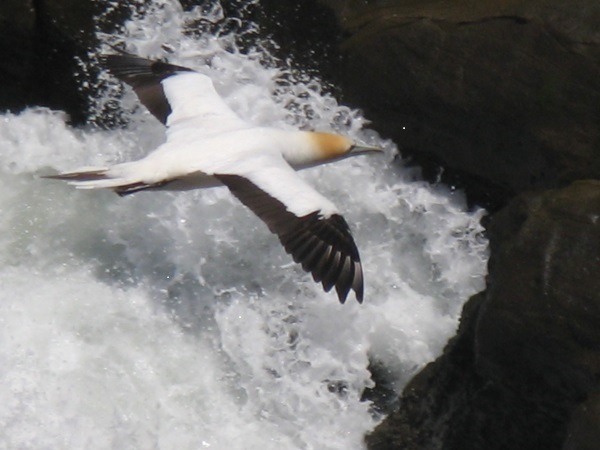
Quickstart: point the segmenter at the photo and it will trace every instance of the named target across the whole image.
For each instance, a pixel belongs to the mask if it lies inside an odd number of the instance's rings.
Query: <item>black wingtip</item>
[[[363,304],[364,290],[364,279],[362,270],[362,266],[360,261],[355,261],[354,271],[354,275],[352,283],[352,289],[355,293],[356,299],[359,304]]]
[[[118,54],[103,54],[98,57],[99,63],[120,79],[135,86],[140,80],[147,81],[151,79],[161,80],[175,74],[182,72],[190,72],[194,70],[186,67],[174,65],[164,61],[150,59],[126,53],[120,53]]]
[[[42,176],[39,178],[46,179],[66,181],[93,181],[106,179],[106,169],[101,169],[99,170],[93,170],[78,172],[63,173],[54,175],[48,175]]]
[[[350,289],[342,288],[343,287],[338,288],[336,285],[336,292],[338,296],[339,303],[344,305],[350,292]],[[358,291],[354,291],[355,296],[357,303],[362,304],[363,302],[363,293],[362,288]]]
[[[363,302],[363,287],[361,286],[360,290],[356,291],[355,290],[355,295],[356,301],[360,304],[364,303]]]
[[[364,289],[362,269],[360,262],[353,260],[349,257],[346,257],[341,273],[335,284],[336,291],[340,303],[344,305],[351,290],[354,292],[356,300],[359,304],[363,304],[363,297]]]
[[[185,67],[173,65],[166,62],[148,59],[125,53],[118,54],[104,54],[99,56],[99,61],[111,74],[132,87],[142,103],[161,123],[166,124],[168,117],[172,112],[171,107],[162,87],[162,81],[169,77],[186,72],[193,72],[193,70]]]
[[[289,211],[283,203],[267,193],[251,181],[242,176],[229,174],[217,174],[217,178],[230,189],[232,193],[264,221],[272,232],[276,233],[285,249],[302,268],[311,274],[315,282],[320,282],[327,293],[334,287],[340,303],[345,303],[351,290],[355,293],[358,302],[363,303],[363,277],[359,254],[345,219],[337,213],[324,218],[318,209],[303,216],[297,216]]]

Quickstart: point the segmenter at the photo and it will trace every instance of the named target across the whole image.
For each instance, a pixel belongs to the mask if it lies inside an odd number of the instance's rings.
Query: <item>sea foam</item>
[[[366,284],[364,305],[357,305],[352,296],[341,306],[333,293],[326,293],[286,255],[275,236],[223,188],[185,193],[140,193],[123,199],[104,191],[82,191],[38,176],[81,166],[108,164],[142,156],[164,140],[162,126],[138,105],[133,92],[125,90],[121,99],[126,127],[108,131],[92,127],[74,129],[67,125],[64,114],[40,108],[0,116],[0,267],[0,448],[363,449],[363,437],[380,419],[361,398],[364,388],[372,387],[369,360],[384,364],[396,374],[392,382],[398,392],[417,370],[437,356],[455,331],[462,303],[483,287],[488,248],[480,222],[485,210],[467,211],[463,193],[425,183],[395,160],[396,146],[370,130],[360,112],[339,104],[315,79],[305,79],[261,48],[240,51],[235,36],[225,33],[218,37],[189,33],[190,25],[202,19],[216,23],[224,17],[221,8],[183,10],[176,1],[161,0],[139,9],[117,34],[101,38],[142,56],[162,57],[210,75],[226,101],[248,121],[288,128],[332,130],[385,146],[387,157],[361,157],[302,172],[301,176],[336,203],[350,224],[363,260]],[[105,75],[96,102],[97,112],[121,90],[115,80]]]

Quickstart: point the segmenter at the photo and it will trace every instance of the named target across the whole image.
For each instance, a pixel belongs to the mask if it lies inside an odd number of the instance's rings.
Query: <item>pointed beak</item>
[[[349,153],[349,154],[354,155],[358,155],[377,152],[383,153],[384,149],[380,147],[369,146],[361,144],[355,144],[350,148]]]

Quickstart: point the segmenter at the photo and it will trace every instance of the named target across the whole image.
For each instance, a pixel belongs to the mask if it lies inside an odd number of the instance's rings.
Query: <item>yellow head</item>
[[[382,148],[369,146],[357,143],[347,137],[331,133],[317,132],[309,132],[310,138],[313,142],[317,153],[317,158],[323,162],[374,152],[383,152]]]
[[[357,143],[346,137],[332,133],[299,131],[294,133],[278,130],[279,144],[283,156],[289,164],[298,169],[314,166],[341,159],[352,156],[373,152],[383,152],[383,148],[373,147]]]

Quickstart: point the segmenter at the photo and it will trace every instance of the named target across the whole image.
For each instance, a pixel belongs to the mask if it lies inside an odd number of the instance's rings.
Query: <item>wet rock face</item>
[[[400,145],[403,156],[415,159],[432,177],[443,166],[448,183],[462,181],[472,199],[492,208],[500,206],[513,195],[527,190],[565,185],[575,180],[600,176],[600,40],[597,25],[600,21],[600,3],[590,0],[578,0],[568,5],[558,0],[516,1],[431,1],[417,2],[405,0],[354,1],[320,0],[335,11],[346,34],[340,48],[344,61],[338,73],[346,100],[363,108],[381,133],[391,137]]]
[[[448,345],[441,357],[416,376],[404,391],[399,410],[391,415],[367,440],[370,449],[489,449],[524,448],[564,449],[597,448],[600,431],[597,422],[600,406],[600,328],[600,181],[581,181],[563,189],[522,195],[493,217],[489,228],[491,251],[487,291],[474,297],[466,304],[458,334]]]
[[[38,105],[66,111],[74,123],[80,123],[85,120],[87,111],[87,93],[81,91],[81,85],[77,78],[80,71],[77,59],[87,60],[87,50],[94,47],[93,22],[94,5],[91,0],[3,0],[0,5],[0,111],[18,111],[25,107]]]
[[[548,391],[544,396],[554,395],[573,401],[581,401],[596,384],[600,373],[600,249],[600,181],[577,182],[566,189],[518,199],[511,206],[494,217],[490,231],[492,255],[490,262],[487,300],[478,320],[476,348],[479,358],[478,369],[491,380],[504,380],[509,388],[535,391],[541,383]]]
[[[31,59],[22,55],[32,53],[33,39],[32,33],[34,22],[34,17],[29,3],[25,1],[8,0],[0,3],[0,87],[0,107],[4,110],[14,110],[19,108],[24,99],[29,97],[28,83],[31,72]]]

